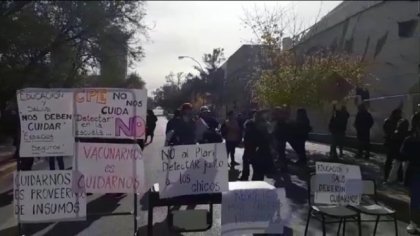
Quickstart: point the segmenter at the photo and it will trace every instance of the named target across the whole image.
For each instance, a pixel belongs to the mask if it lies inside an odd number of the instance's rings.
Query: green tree
[[[142,1],[24,1],[1,1],[0,6],[0,54],[0,81],[2,85],[0,91],[2,95],[0,103],[3,107],[5,102],[13,97],[16,90],[25,87],[70,87],[80,85],[86,82],[87,75],[99,67],[100,46],[100,39],[111,28],[116,28],[126,36],[128,41],[127,50],[129,57],[129,62],[138,61],[143,57],[143,49],[136,39],[142,36],[147,37],[147,28],[143,22],[145,12]]]
[[[259,60],[255,68],[253,83],[253,92],[254,98],[261,106],[274,106],[283,104],[287,104],[299,106],[315,106],[322,105],[324,102],[343,99],[350,91],[352,87],[362,86],[363,82],[362,79],[365,75],[368,64],[359,57],[354,55],[347,54],[343,50],[334,52],[327,49],[322,49],[306,54],[297,54],[294,49],[290,49],[282,48],[282,42],[285,36],[290,36],[295,44],[302,36],[297,33],[299,28],[296,19],[296,15],[292,14],[284,9],[279,9],[266,10],[260,11],[257,9],[252,13],[246,12],[246,16],[243,21],[248,28],[253,32],[257,42],[261,45],[261,54],[257,56]],[[339,89],[342,94],[336,94]],[[334,86],[339,83],[341,86]]]
[[[202,58],[204,65],[204,70],[197,66],[193,67],[200,72],[199,75],[187,74],[180,72],[176,73],[170,72],[166,77],[165,75],[166,83],[154,92],[154,99],[157,105],[161,106],[167,110],[176,110],[183,102],[190,102],[197,108],[205,103],[210,102],[217,106],[223,104],[224,89],[224,72],[219,68],[225,59],[222,48],[216,48],[210,53],[204,54]]]

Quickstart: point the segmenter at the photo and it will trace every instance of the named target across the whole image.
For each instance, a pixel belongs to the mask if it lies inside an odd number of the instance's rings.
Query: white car
[[[153,111],[156,116],[163,116],[164,115],[164,111],[161,107],[157,106],[159,107],[156,107]]]

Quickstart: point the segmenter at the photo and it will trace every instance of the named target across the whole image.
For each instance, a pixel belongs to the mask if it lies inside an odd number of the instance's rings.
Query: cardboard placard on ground
[[[23,171],[14,173],[14,212],[19,221],[23,223],[53,222],[60,221],[64,221],[85,220],[86,216],[86,196],[83,194],[77,194],[72,191],[73,174],[71,170],[60,170],[50,171],[42,170],[40,171]]]
[[[144,137],[145,131],[147,100],[147,90],[131,89],[97,88],[85,88],[75,90],[74,98],[76,105],[75,109],[76,117],[76,137],[87,138],[104,138],[139,139]]]
[[[20,157],[37,157],[60,156],[72,156],[74,152],[73,123],[73,93],[67,90],[53,89],[27,89],[17,91],[17,98],[19,113],[21,130],[20,149]]]
[[[76,143],[77,147],[77,155],[73,162],[74,169],[78,171],[79,176],[77,176],[76,186],[77,192],[81,191],[85,191],[89,193],[126,193],[143,192],[146,190],[144,176],[144,165],[142,151],[138,144],[88,143]]]
[[[191,195],[209,193],[223,192],[228,190],[228,177],[227,154],[225,144],[221,143],[215,143],[217,144],[184,145],[162,148],[159,156],[161,163],[160,167],[158,171],[160,176],[159,182],[161,198],[166,198],[184,195]]]
[[[232,190],[228,192],[224,192],[222,196],[222,236],[230,235],[234,236],[238,235],[269,234],[282,234],[285,226],[289,224],[291,211],[287,203],[285,188],[273,189],[256,189],[252,189]]]
[[[355,165],[349,165],[336,163],[320,162],[316,162],[315,165],[316,174],[315,179],[315,187],[314,191],[315,195],[314,202],[317,204],[344,205],[359,205],[361,196],[362,186],[360,167]]]

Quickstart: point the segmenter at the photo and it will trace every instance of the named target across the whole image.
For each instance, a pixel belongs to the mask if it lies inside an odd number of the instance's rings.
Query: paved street
[[[133,231],[133,216],[98,216],[92,215],[87,217],[87,221],[79,222],[71,222],[25,225],[25,231],[27,235],[57,235],[61,236],[72,235],[95,236],[120,235],[132,235]],[[285,235],[303,235],[307,215],[306,184],[304,180],[305,172],[299,168],[291,166],[290,171],[290,175],[278,175],[271,179],[265,180],[277,187],[285,187],[288,201],[293,210],[293,214],[291,223],[285,231]],[[10,175],[0,180],[0,236],[17,235],[16,221],[12,213],[12,176]],[[93,195],[88,197],[89,202],[87,210],[88,214],[103,212],[124,212],[133,210],[133,196],[128,196],[118,197],[111,195]],[[163,144],[166,119],[161,117],[158,122],[155,134],[155,139],[153,143],[146,147],[144,154],[147,173],[146,178],[148,184],[150,185],[158,181],[158,175],[156,169],[159,168],[159,162],[158,153],[160,148]],[[156,208],[154,220],[155,235],[178,235],[169,233],[166,226],[166,208]],[[209,231],[201,233],[191,233],[182,235],[220,235],[220,206],[215,206],[213,226]],[[144,198],[139,197],[139,215],[138,222],[141,236],[146,235],[146,216],[147,210],[144,204]],[[394,235],[393,223],[380,223],[378,230],[377,235]],[[321,224],[313,220],[310,225],[310,231],[309,235],[321,235]],[[363,235],[373,235],[373,223],[363,223]],[[240,174],[241,167],[237,167],[237,170],[231,170],[229,174],[231,180],[235,180]],[[346,227],[347,235],[356,235],[356,228],[349,222]],[[407,223],[399,222],[399,231],[400,235],[407,235],[405,229]],[[48,169],[48,163],[44,161],[36,164],[34,169]],[[336,235],[337,225],[328,226],[328,235]],[[236,160],[240,161],[243,150],[237,150]],[[71,159],[66,159],[66,167],[71,167]],[[314,147],[309,144],[309,148]]]

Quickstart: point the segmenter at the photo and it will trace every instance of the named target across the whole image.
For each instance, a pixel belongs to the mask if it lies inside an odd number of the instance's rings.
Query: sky
[[[251,10],[255,8],[284,8],[293,9],[305,28],[311,25],[338,5],[342,1],[147,1],[146,6],[146,12],[145,23],[154,27],[149,33],[150,40],[143,43],[146,58],[130,67],[129,72],[137,72],[146,82],[146,87],[150,96],[153,90],[165,84],[165,76],[172,72],[197,73],[193,68],[196,63],[189,59],[178,60],[178,56],[190,56],[201,62],[203,54],[212,52],[214,48],[222,47],[226,58],[233,54],[242,44],[248,44],[253,37],[252,33],[244,27],[241,20],[244,16],[244,9]]]

